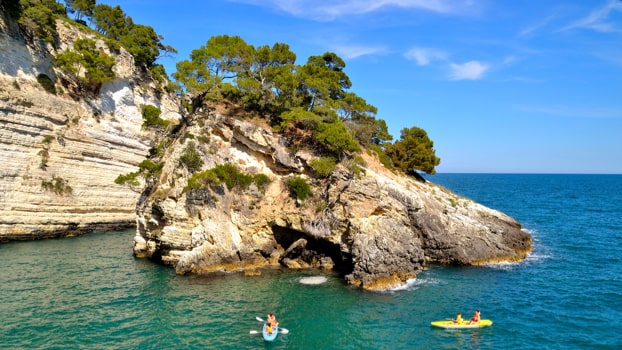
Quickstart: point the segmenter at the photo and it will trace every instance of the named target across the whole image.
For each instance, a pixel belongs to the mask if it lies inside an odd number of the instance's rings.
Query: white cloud
[[[426,66],[436,61],[442,61],[448,65],[450,71],[449,76],[449,80],[477,80],[482,78],[484,74],[490,67],[489,65],[478,61],[470,61],[461,64],[450,62],[448,62],[448,53],[440,50],[431,48],[416,47],[411,49],[404,54],[404,57],[410,60],[414,60],[420,66]],[[511,55],[504,60],[504,64],[511,64],[517,59]]]
[[[572,23],[560,29],[560,31],[571,30],[571,29],[582,28],[590,29],[601,32],[618,32],[622,31],[622,28],[617,27],[613,22],[607,21],[612,11],[618,11],[622,12],[622,1],[616,0],[609,0],[609,2],[604,6],[593,11],[587,16]]]
[[[518,33],[518,37],[527,37],[531,36],[536,32],[540,30],[554,20],[556,16],[551,15],[538,23],[537,23],[525,28]]]
[[[321,21],[329,21],[344,16],[370,13],[383,9],[392,7],[405,9],[424,10],[444,14],[466,14],[473,10],[476,4],[473,0],[230,0],[228,1],[247,3],[260,6],[273,7],[279,10],[298,17],[309,18]]]
[[[404,54],[404,57],[410,60],[415,60],[419,66],[424,66],[429,64],[433,61],[440,60],[444,60],[447,58],[447,54],[444,52],[436,49],[416,47],[411,49]]]
[[[478,80],[482,78],[484,74],[490,67],[477,61],[470,61],[462,64],[458,64],[452,63],[449,65],[451,70],[449,76],[450,80]]]
[[[382,47],[371,46],[353,45],[334,45],[332,50],[338,54],[341,57],[345,59],[353,59],[358,57],[370,55],[374,55],[386,53],[386,48]]]

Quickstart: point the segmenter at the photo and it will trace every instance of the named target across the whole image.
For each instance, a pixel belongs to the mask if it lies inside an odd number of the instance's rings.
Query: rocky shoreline
[[[303,151],[291,155],[284,149],[280,137],[258,123],[238,120],[212,110],[200,116],[202,123],[190,126],[183,132],[193,134],[208,133],[211,139],[197,148],[205,162],[204,169],[226,163],[250,174],[266,174],[271,182],[263,189],[255,186],[242,190],[221,185],[212,190],[206,189],[183,191],[191,175],[177,160],[192,140],[177,140],[171,147],[164,160],[165,166],[156,183],[141,196],[134,250],[136,256],[149,258],[174,267],[178,274],[253,271],[264,267],[282,266],[293,269],[316,268],[338,271],[348,283],[370,290],[382,290],[402,285],[430,263],[474,265],[503,261],[521,261],[531,250],[531,238],[514,219],[462,197],[431,183],[396,174],[385,169],[374,156],[364,155],[364,171],[357,176],[341,164],[326,180],[310,177],[308,163],[314,157]],[[286,182],[293,176],[302,176],[310,183],[313,197],[303,201],[290,197]]]

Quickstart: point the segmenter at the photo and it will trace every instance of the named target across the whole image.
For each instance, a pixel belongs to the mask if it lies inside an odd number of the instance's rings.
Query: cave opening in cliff
[[[315,238],[308,235],[303,232],[279,226],[273,226],[272,230],[276,241],[286,252],[288,256],[297,259],[307,262],[313,267],[326,267],[311,264],[311,262],[325,261],[325,258],[332,260],[332,270],[342,275],[351,273],[353,267],[352,260],[349,254],[342,252],[338,244]]]

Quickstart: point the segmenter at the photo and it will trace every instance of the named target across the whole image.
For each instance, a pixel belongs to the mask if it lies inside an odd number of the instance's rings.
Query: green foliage
[[[330,152],[340,158],[343,154],[355,152],[360,152],[360,147],[357,142],[352,136],[347,128],[339,121],[332,123],[320,123],[314,135],[315,139]]]
[[[141,172],[131,172],[131,173],[119,175],[114,181],[114,183],[120,185],[138,186],[141,184],[140,183],[137,178],[140,173]]]
[[[157,34],[152,27],[138,24],[134,24],[129,27],[128,34],[120,38],[122,44],[135,59],[135,64],[140,67],[147,68],[153,67],[157,58],[160,56],[160,51],[164,51],[166,53],[174,53],[178,52],[171,46],[166,46],[161,43],[163,36]]]
[[[219,165],[212,169],[218,178],[220,180],[224,182],[229,190],[232,190],[235,186],[245,189],[253,182],[253,178],[251,175],[245,174],[241,172],[233,165],[229,163],[224,163],[226,164]]]
[[[170,121],[160,118],[161,111],[158,107],[151,105],[144,105],[142,109],[143,124],[142,125],[143,128],[160,128],[165,129],[170,125]]]
[[[56,60],[57,66],[64,71],[73,75],[94,89],[98,89],[103,82],[114,80],[116,76],[112,69],[115,63],[114,57],[108,55],[96,47],[95,41],[88,39],[78,39],[74,42],[73,49],[69,49],[57,55]]]
[[[343,70],[345,67],[345,62],[338,56],[330,51],[320,56],[310,56],[306,64],[298,69],[297,76],[300,83],[299,90],[303,95],[302,99],[304,103],[309,111],[314,111],[319,107],[331,107],[333,101],[343,98],[346,89],[351,88],[351,83],[349,78]]]
[[[440,158],[436,157],[432,142],[425,131],[417,127],[405,128],[401,130],[401,138],[393,144],[386,145],[386,153],[391,159],[394,165],[399,169],[410,175],[414,175],[416,170],[424,171],[429,174],[435,174],[435,168],[440,162]]]
[[[205,45],[192,51],[189,60],[179,62],[174,77],[180,85],[182,92],[197,98],[227,98],[240,102],[247,108],[268,114],[274,130],[283,134],[290,140],[290,146],[298,147],[306,143],[320,153],[339,160],[349,159],[363,147],[372,149],[386,167],[391,168],[395,166],[409,174],[416,174],[417,170],[433,173],[441,160],[434,155],[433,144],[422,129],[423,134],[414,131],[403,133],[401,140],[391,145],[392,138],[385,121],[376,118],[377,108],[367,103],[364,99],[349,91],[352,84],[345,71],[346,62],[334,53],[327,52],[320,56],[310,56],[304,65],[295,65],[295,56],[286,44],[276,43],[271,47],[266,45],[257,47],[248,44],[238,36],[223,35],[210,38]],[[318,162],[312,165],[318,175],[328,174],[329,164]],[[352,160],[353,171],[357,174],[360,168],[358,161]]]
[[[150,149],[149,154],[150,157],[160,157],[164,155],[166,149],[170,144],[171,141],[169,139],[165,139]]]
[[[313,131],[317,129],[319,124],[323,121],[322,117],[312,112],[306,110],[301,107],[296,107],[289,111],[287,111],[281,114],[281,127],[284,128],[290,125],[303,129]]]
[[[185,92],[204,95],[210,92],[215,96],[219,96],[219,91],[211,91],[217,89],[224,81],[234,79],[241,70],[240,61],[248,57],[250,48],[239,36],[233,36],[223,35],[210,38],[205,45],[193,50],[190,55],[191,60],[180,61],[176,65],[177,70],[173,75],[177,82],[181,85]]]
[[[151,123],[161,115],[161,111],[158,107],[151,105],[144,105],[142,109],[142,116],[146,123]]]
[[[161,84],[165,82],[167,78],[167,75],[164,66],[161,64],[156,64],[152,66],[148,70],[154,80]],[[170,91],[174,91],[175,89],[174,88]]]
[[[188,139],[194,140],[196,138],[195,135],[188,131],[186,131],[182,136],[180,139],[180,142],[183,143]]]
[[[217,99],[225,97],[240,102],[250,109],[271,113],[274,131],[285,133],[295,146],[310,142],[319,146],[321,152],[327,152],[339,159],[351,153],[360,151],[360,146],[379,145],[392,139],[385,121],[374,119],[378,109],[348,90],[352,84],[345,71],[345,61],[334,53],[327,52],[319,56],[310,56],[305,65],[295,65],[295,55],[286,44],[278,43],[256,47],[248,44],[238,36],[221,35],[210,38],[205,45],[192,51],[189,60],[179,62],[174,76],[184,92],[194,97]],[[311,132],[298,132],[296,128]]]
[[[365,163],[362,157],[358,155],[355,156],[351,158],[349,158],[345,161],[345,165],[348,170],[352,173],[353,173],[356,178],[360,177],[360,175],[365,173],[365,168],[363,167]]]
[[[201,188],[207,188],[219,185],[221,183],[216,174],[211,169],[201,172],[197,173],[191,176],[188,180],[187,186],[184,189],[184,191],[200,189]]]
[[[253,177],[253,181],[259,189],[263,189],[265,186],[271,182],[271,179],[266,175],[262,173],[258,174],[255,174]]]
[[[54,141],[54,136],[52,135],[45,135],[42,142],[45,144],[50,144],[53,139]]]
[[[47,92],[52,94],[56,94],[56,90],[54,81],[48,76],[45,74],[41,73],[37,75],[37,81]]]
[[[373,145],[381,145],[393,139],[392,135],[389,134],[386,122],[382,119],[376,119],[370,115],[360,115],[353,119],[344,120],[344,124],[352,131],[354,136],[358,142],[366,147]]]
[[[296,176],[288,180],[287,184],[289,189],[290,195],[292,197],[300,200],[304,200],[309,197],[312,193],[311,188],[304,178]]]
[[[196,146],[194,142],[189,142],[180,158],[181,163],[191,172],[196,172],[200,170],[204,163],[199,152],[197,151]]]
[[[70,13],[75,13],[75,19],[80,22],[84,16],[92,16],[95,6],[97,0],[65,0],[67,8]]]
[[[376,155],[383,166],[387,169],[393,169],[394,167],[393,163],[391,159],[385,152],[380,145],[373,144],[368,146],[370,150],[370,152]]]
[[[254,182],[258,188],[262,188],[271,181],[267,175],[263,174],[250,175],[240,172],[233,164],[225,163],[204,171],[195,174],[188,179],[188,184],[184,190],[189,190],[217,186],[224,183],[229,191],[235,188],[246,189]]]
[[[163,163],[156,163],[148,159],[144,159],[139,165],[139,171],[147,176],[152,174],[158,176],[161,172],[162,169],[164,165]]]
[[[314,171],[317,176],[324,177],[328,177],[334,170],[336,166],[336,159],[333,157],[323,157],[314,159],[309,162],[309,164]]]
[[[116,40],[110,38],[106,38],[105,37],[104,42],[111,52],[116,53],[116,54],[120,53],[121,47],[121,43]]]
[[[127,34],[127,28],[130,24],[131,18],[126,17],[124,12],[119,5],[114,7],[104,4],[97,4],[94,8],[91,21],[97,30],[101,33],[112,39],[119,41],[122,36]]]
[[[139,175],[146,177],[153,175],[154,176],[160,176],[164,163],[156,163],[148,159],[144,159],[139,165],[139,169],[138,171],[120,175],[114,180],[115,184],[122,185],[127,185],[131,187],[136,187],[140,185],[139,179],[137,179]]]
[[[239,100],[251,108],[264,111],[279,109],[295,100],[295,91],[297,84],[294,78],[294,64],[296,57],[287,44],[276,43],[271,47],[266,45],[257,48],[248,44],[238,36],[221,35],[210,38],[205,45],[191,52],[190,59],[177,63],[177,70],[173,76],[185,92],[197,96],[204,96],[208,98],[220,98],[224,96],[231,99]]]
[[[296,57],[287,44],[280,43],[276,43],[271,47],[267,45],[255,48],[249,45],[250,60],[240,62],[243,74],[239,74],[236,81],[238,87],[245,97],[242,101],[247,103],[250,107],[255,107],[260,110],[267,110],[275,107],[280,108],[290,100],[295,98],[294,90],[294,86],[289,84],[288,77],[293,77],[293,70]]]
[[[67,181],[59,177],[53,176],[51,181],[42,180],[41,187],[45,190],[53,192],[58,195],[68,195],[72,194],[73,189],[69,186]]]
[[[349,131],[340,120],[331,118],[327,116],[321,116],[315,113],[305,110],[301,106],[281,114],[281,128],[286,129],[291,126],[312,132],[312,139],[322,151],[327,152],[340,159],[346,154],[360,151],[360,147]],[[289,137],[305,137],[310,135],[303,133],[296,135],[292,135]],[[296,142],[302,140],[293,140]]]
[[[32,36],[31,39],[36,37],[50,43],[55,43],[55,39],[57,32],[55,19],[59,16],[64,16],[66,15],[64,6],[54,0],[19,0],[18,4],[9,5],[11,15],[16,16],[20,26],[24,31]]]
[[[134,23],[131,17],[127,16],[118,4],[114,7],[104,4],[98,4],[93,8],[91,21],[98,31],[106,35],[109,39],[121,43],[135,59],[135,65],[148,69],[153,66],[161,51],[165,54],[177,52],[174,48],[162,44],[163,37],[157,34],[152,27]]]

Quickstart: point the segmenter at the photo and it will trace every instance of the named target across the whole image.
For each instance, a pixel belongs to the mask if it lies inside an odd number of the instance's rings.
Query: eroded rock
[[[248,189],[228,188],[224,185],[187,191],[168,191],[167,199],[155,198],[152,194],[158,191],[157,186],[143,196],[146,201],[140,205],[135,251],[140,255],[151,247],[156,247],[156,255],[166,264],[173,265],[179,274],[246,271],[255,271],[259,268],[281,266],[294,269],[319,268],[335,270],[350,284],[373,290],[399,287],[411,279],[430,262],[463,265],[502,261],[520,261],[531,249],[530,236],[521,230],[520,224],[508,216],[458,196],[436,185],[397,175],[384,169],[373,157],[364,154],[364,171],[358,177],[340,164],[328,179],[316,179],[305,171],[307,163],[315,157],[312,153],[298,151],[299,155],[276,158],[274,154],[285,151],[271,131],[246,121],[233,120],[213,111],[200,117],[202,126],[190,126],[186,132],[210,134],[209,142],[201,148],[206,169],[228,162],[246,174],[266,174],[271,180],[264,189],[252,185]],[[312,188],[313,196],[303,201],[290,198],[287,181],[293,175],[305,177]],[[158,183],[184,186],[190,174],[182,168],[164,171]],[[188,141],[174,145],[166,164],[180,164],[177,160]],[[278,159],[298,159],[299,165],[294,166]],[[146,216],[153,216],[159,224],[151,227]]]

